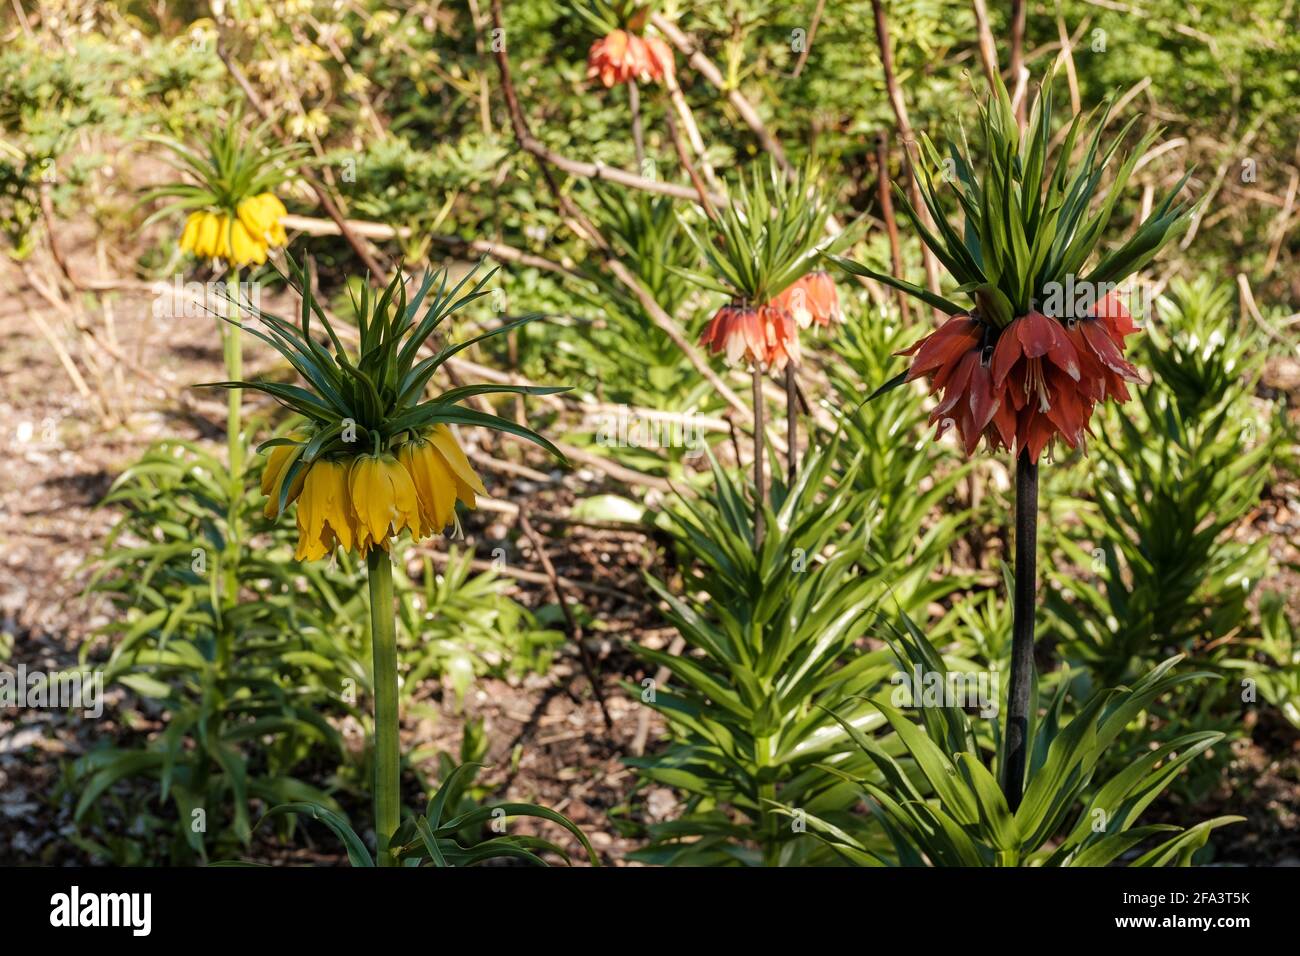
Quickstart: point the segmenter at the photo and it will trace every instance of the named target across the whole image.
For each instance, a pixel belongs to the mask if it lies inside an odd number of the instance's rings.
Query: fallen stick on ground
[[[517,515],[519,526],[530,542],[543,567],[553,600],[559,605],[568,625],[570,636],[578,650],[581,663],[600,708],[607,732],[612,732],[613,726],[599,678],[596,662],[585,643],[583,630],[562,592],[560,579],[546,551],[542,538],[531,525],[526,514],[521,508]]]

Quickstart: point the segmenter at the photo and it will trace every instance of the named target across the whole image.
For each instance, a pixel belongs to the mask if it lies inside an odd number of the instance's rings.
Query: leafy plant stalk
[[[755,480],[754,523],[754,550],[756,555],[761,552],[765,535],[765,519],[764,506],[766,499],[766,493],[764,467],[765,449],[765,428],[762,389],[763,372],[760,366],[755,362],[753,370],[754,444],[754,476]]]
[[[1038,506],[1038,467],[1024,451],[1017,458],[1016,498],[1015,580],[1013,606],[1012,651],[1003,788],[1011,812],[1018,808],[1025,783],[1026,758],[1029,745],[1028,731],[1033,669],[1034,631],[1036,604],[1036,562]]]
[[[240,272],[238,268],[232,268],[229,274],[227,292],[230,322],[217,322],[223,328],[224,360],[228,380],[235,381],[242,379],[242,347],[239,321],[242,298],[239,290]],[[228,394],[227,433],[228,459],[232,478],[237,480],[242,473],[243,444],[239,437],[242,424],[241,406],[242,392],[237,389],[230,389]]]
[[[632,80],[627,83],[629,109],[631,116],[631,125],[633,136],[637,175],[645,175],[645,156],[643,127],[641,115],[639,89],[636,81]]]
[[[222,557],[226,606],[231,609],[238,603],[240,592],[239,562],[242,549],[239,499],[243,486],[242,392],[231,390],[228,395],[227,425],[228,472],[231,491],[227,520],[227,542]],[[239,326],[241,299],[239,291],[240,269],[232,266],[228,274],[227,287],[227,307],[230,321],[217,320],[223,345],[223,359],[229,380],[238,380],[242,375],[242,346]],[[229,620],[223,620],[218,645],[218,665],[224,675],[232,660],[235,636]]]
[[[394,615],[392,565],[388,552],[377,548],[367,556],[373,664],[375,735],[374,758],[374,790],[373,794],[378,862],[380,866],[396,866],[396,860],[390,851],[390,842],[400,823],[400,762],[398,732],[398,694],[396,637]]]

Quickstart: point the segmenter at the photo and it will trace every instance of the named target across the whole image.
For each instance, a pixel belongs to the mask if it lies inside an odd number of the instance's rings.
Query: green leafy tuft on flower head
[[[484,287],[496,272],[495,266],[470,286],[481,264],[449,288],[448,270],[426,271],[414,293],[408,299],[407,280],[400,269],[385,289],[376,294],[368,286],[353,300],[359,341],[356,352],[349,351],[315,298],[309,265],[288,259],[289,277],[301,297],[301,312],[297,324],[256,308],[249,309],[261,327],[231,321],[275,349],[299,373],[301,385],[267,381],[210,383],[211,387],[246,388],[264,392],[311,423],[303,439],[272,438],[262,449],[291,443],[303,449],[283,479],[279,508],[283,508],[295,478],[317,460],[334,454],[355,455],[396,447],[405,439],[438,425],[482,426],[531,440],[564,462],[564,456],[548,439],[514,421],[459,405],[472,396],[500,393],[546,395],[567,391],[565,386],[465,385],[428,398],[425,393],[434,374],[453,356],[476,343],[511,330],[541,316],[532,313],[454,345],[444,344],[430,355],[420,355],[446,317],[490,292]],[[313,337],[313,321],[325,332],[324,342]]]
[[[950,140],[946,157],[922,134],[925,161],[916,165],[922,198],[936,226],[929,231],[902,190],[895,185],[898,198],[928,247],[975,304],[975,311],[988,322],[1002,328],[1046,299],[1050,286],[1068,286],[1074,279],[1092,286],[1116,285],[1149,263],[1165,244],[1188,227],[1195,203],[1174,200],[1191,174],[1190,170],[1154,207],[1130,238],[1105,254],[1098,250],[1114,209],[1137,164],[1162,130],[1153,128],[1124,156],[1120,148],[1138,118],[1132,118],[1108,144],[1102,143],[1113,105],[1109,100],[1098,109],[1075,115],[1052,157],[1052,73],[1038,91],[1024,132],[1019,129],[1005,86],[996,78],[989,101],[979,112],[985,160],[976,163],[963,133],[960,146]],[[970,310],[905,281],[843,258],[834,259],[843,269],[896,287],[953,316]],[[961,222],[941,203],[941,193],[949,186],[961,210]],[[1108,167],[1122,155],[1111,183],[1102,184]],[[1084,148],[1077,165],[1072,159],[1079,146]]]

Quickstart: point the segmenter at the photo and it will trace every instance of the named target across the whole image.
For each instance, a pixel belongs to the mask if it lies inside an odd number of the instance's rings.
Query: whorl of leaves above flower
[[[810,167],[789,176],[774,160],[755,171],[751,180],[739,177],[729,202],[706,224],[681,223],[710,269],[708,273],[675,269],[702,287],[727,295],[730,301],[718,311],[703,338],[715,353],[725,351],[731,363],[744,356],[750,363],[780,369],[790,357],[798,359],[797,324],[792,312],[780,305],[780,296],[814,268],[824,252],[847,245],[853,230],[845,230],[831,242],[825,239],[830,210],[829,200],[817,184],[817,169]]]
[[[1163,130],[1152,128],[1121,161],[1112,181],[1103,187],[1102,179],[1139,116],[1130,120],[1106,146],[1101,141],[1110,117],[1111,104],[1074,116],[1054,159],[1050,159],[1053,73],[1036,95],[1024,134],[1018,127],[1005,86],[997,79],[991,100],[980,111],[986,161],[975,162],[963,132],[960,146],[950,140],[946,161],[927,136],[920,135],[928,162],[916,164],[922,195],[938,232],[928,230],[898,185],[895,191],[922,238],[959,285],[958,291],[972,296],[979,317],[999,328],[1043,305],[1052,284],[1066,285],[1067,278],[1096,286],[1120,283],[1150,262],[1164,244],[1187,228],[1195,204],[1175,201],[1190,171],[1158,202],[1129,239],[1098,259],[1095,255],[1115,207],[1140,159]],[[896,287],[954,316],[971,310],[912,284],[843,258],[835,259],[844,269]],[[941,201],[934,175],[943,169],[942,186],[950,186],[965,220],[961,224]],[[1088,143],[1077,166],[1070,166],[1077,144]]]

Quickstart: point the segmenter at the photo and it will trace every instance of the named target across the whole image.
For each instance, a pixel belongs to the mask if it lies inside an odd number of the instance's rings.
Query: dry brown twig
[[[653,321],[678,348],[697,371],[712,384],[722,398],[748,421],[754,415],[713,369],[696,347],[687,340],[678,326],[640,282],[614,254],[608,242],[596,227],[576,206],[562,189],[544,155],[531,151],[555,201],[574,224],[578,235],[586,238],[600,253],[605,267],[639,302]],[[516,140],[527,150],[527,144],[539,142],[531,134],[513,83],[506,42],[493,44],[504,96]],[[493,25],[505,37],[501,0],[492,0],[491,8]]]
[[[595,663],[589,650],[585,644],[583,630],[562,592],[561,583],[540,536],[532,526],[522,508],[517,514],[518,524],[530,543],[547,576],[552,598],[560,607],[568,625],[571,638],[576,645],[583,668],[600,708],[607,732],[613,730],[613,724],[605,700]]]
[[[893,204],[889,166],[888,133],[881,129],[877,134],[876,149],[878,185],[878,200],[890,247],[892,274],[898,278],[905,278],[899,235]],[[896,300],[904,323],[910,323],[911,317],[909,298],[902,290],[895,290]]]
[[[321,206],[338,227],[341,234],[369,272],[373,281],[382,284],[386,281],[386,272],[367,243],[350,228],[344,215],[326,187],[306,169],[298,169],[299,174],[316,196]],[[289,140],[280,124],[273,117],[237,64],[233,60],[223,45],[219,43],[217,47],[218,55],[254,110],[265,120],[270,121],[272,130],[282,143],[288,144]]]
[[[997,59],[996,46],[991,29],[985,0],[973,0],[973,6],[979,41],[979,50],[983,69],[988,82],[991,86],[999,75]]]
[[[882,0],[872,0],[875,30],[888,97],[897,123],[909,172],[908,183],[910,201],[923,226],[932,231],[936,228],[922,201],[914,167],[919,151],[904,99],[895,73],[891,41]],[[928,288],[937,295],[940,291],[937,259],[923,242],[922,249]],[[933,310],[937,317],[939,311]]]

